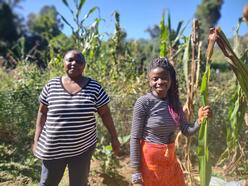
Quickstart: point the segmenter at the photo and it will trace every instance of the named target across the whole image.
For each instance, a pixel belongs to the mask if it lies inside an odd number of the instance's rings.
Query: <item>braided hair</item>
[[[150,73],[150,71],[156,68],[161,68],[169,72],[170,73],[171,81],[171,85],[168,91],[167,95],[169,106],[175,111],[173,112],[179,113],[180,104],[179,99],[178,82],[177,84],[176,73],[174,68],[171,63],[170,65],[168,58],[163,58],[159,57],[159,58],[154,59],[150,65],[148,69],[148,73]]]

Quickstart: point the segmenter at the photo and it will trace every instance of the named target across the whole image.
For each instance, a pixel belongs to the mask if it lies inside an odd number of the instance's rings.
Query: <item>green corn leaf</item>
[[[160,57],[166,57],[167,55],[167,47],[168,49],[167,45],[168,35],[168,30],[166,26],[165,27],[164,18],[165,16],[163,12],[162,18],[160,24]]]
[[[199,132],[198,139],[198,149],[197,147],[198,152],[197,152],[199,160],[200,178],[200,185],[203,186],[208,186],[210,181],[211,175],[211,164],[209,160],[208,141],[208,129],[208,121],[206,120],[204,120],[201,125]],[[205,106],[207,104],[208,92],[208,84],[210,76],[210,65],[207,63],[205,72],[202,79],[201,87],[200,91],[203,105]]]
[[[228,62],[230,65],[235,74],[240,85],[245,95],[247,100],[248,100],[248,65],[244,63],[238,58],[236,54],[233,50],[228,40],[225,35],[221,30],[219,27],[217,30],[219,38],[219,40],[217,40],[217,42],[220,47],[225,55],[230,59]]]
[[[80,12],[82,8],[86,1],[87,0],[80,0],[80,5],[79,3],[78,11]]]
[[[235,147],[236,146],[238,146],[239,137],[239,133],[241,129],[241,128],[245,121],[244,120],[245,111],[247,106],[246,100],[244,99],[244,95],[240,85],[236,85],[238,86],[235,86],[236,91],[233,97],[232,98],[231,103],[235,103],[230,106],[228,117],[230,121],[230,123],[227,123],[227,127],[226,125],[227,131],[227,145],[229,150]]]
[[[62,0],[62,1],[67,8],[68,8],[72,15],[74,15],[73,11],[69,5],[67,1],[68,0]]]
[[[64,16],[63,16],[59,13],[58,13],[62,19],[71,29],[74,34],[74,29],[72,25],[66,20]]]
[[[62,0],[62,1],[65,5],[66,6],[68,7],[69,5],[67,1],[68,0]]]
[[[171,26],[171,19],[169,11],[168,14],[167,23],[168,37],[168,43],[170,47],[171,45],[171,35],[172,31]]]
[[[204,74],[202,80],[200,91],[201,96],[203,105],[205,106],[207,104],[208,92],[208,84],[210,76],[210,66],[211,65],[207,64],[205,73]]]
[[[171,19],[169,11],[168,13],[168,17],[167,21],[168,25],[168,30],[171,34],[172,31],[171,26]]]
[[[175,46],[180,38],[182,37],[184,31],[189,23],[189,20],[186,25],[180,30],[177,30],[176,38],[174,39],[171,46],[173,47],[171,48],[175,47]],[[178,29],[182,27],[181,26],[179,27],[178,25]],[[178,24],[182,23],[184,22],[181,22]]]
[[[180,30],[181,30],[182,24],[183,26],[184,21],[180,21],[178,24],[176,32],[176,35],[178,35]]]
[[[81,24],[93,13],[94,13],[97,8],[99,11],[99,8],[95,6],[96,7],[91,8],[89,11],[84,17],[81,22]]]
[[[80,2],[78,6],[77,5],[77,10],[76,17],[79,18],[80,13],[83,6],[86,0],[80,0]]]

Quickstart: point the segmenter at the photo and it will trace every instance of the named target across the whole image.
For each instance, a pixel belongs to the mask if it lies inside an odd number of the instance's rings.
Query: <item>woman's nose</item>
[[[157,82],[159,83],[163,83],[163,81],[160,77]]]
[[[73,65],[75,65],[77,63],[76,60],[74,60],[70,63]]]

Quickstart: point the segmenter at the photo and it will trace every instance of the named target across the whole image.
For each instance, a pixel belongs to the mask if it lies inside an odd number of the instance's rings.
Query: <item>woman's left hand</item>
[[[204,119],[209,118],[212,116],[212,112],[210,108],[210,106],[206,105],[208,106],[204,106],[203,108],[203,106],[199,108],[198,113],[198,123],[201,124],[202,123]]]
[[[118,156],[120,152],[120,143],[118,139],[119,138],[112,138],[111,141],[112,148],[115,155]]]

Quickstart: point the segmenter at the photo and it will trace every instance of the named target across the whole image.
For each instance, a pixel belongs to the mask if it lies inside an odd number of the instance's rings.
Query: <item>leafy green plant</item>
[[[116,169],[120,166],[118,159],[114,156],[112,149],[112,146],[108,144],[106,145],[105,146],[105,141],[106,141],[105,137],[101,137],[97,144],[97,146],[94,154],[93,159],[99,160],[100,162],[101,172],[105,174],[114,175],[118,172],[117,171]]]
[[[237,78],[240,88],[237,89],[238,91],[234,99],[236,99],[235,105],[232,107],[229,113],[229,117],[231,121],[231,125],[228,125],[227,130],[227,143],[228,147],[226,151],[222,155],[221,157],[226,156],[229,152],[230,148],[237,147],[238,141],[238,135],[240,128],[240,124],[241,123],[237,122],[239,118],[242,123],[244,116],[246,104],[245,98],[242,98],[242,92],[248,99],[248,84],[246,83],[248,79],[248,66],[240,61],[235,53],[232,48],[224,34],[220,28],[215,28],[211,29],[210,28],[209,41],[206,58],[207,60],[206,70],[202,79],[201,92],[203,105],[206,105],[207,101],[208,93],[207,88],[210,75],[210,67],[209,62],[212,56],[215,42],[217,43],[226,57],[229,58],[229,63],[231,67]],[[207,136],[207,121],[204,121],[200,129],[198,141],[199,145],[198,146],[198,156],[200,160],[200,171],[201,185],[208,185],[209,183],[211,172],[211,165],[209,161],[209,156],[207,142],[208,141]]]
[[[200,178],[200,182],[201,186],[208,186],[210,181],[211,173],[211,164],[209,159],[208,142],[208,120],[205,119],[202,123],[200,127],[200,129],[198,137],[198,147],[197,152],[199,160]],[[208,84],[210,76],[210,65],[207,61],[206,68],[206,69],[202,78],[200,93],[201,93],[202,102],[203,106],[206,106],[208,101]]]
[[[103,19],[99,18],[95,18],[93,23],[89,26],[85,26],[85,21],[88,20],[89,16],[99,9],[98,7],[94,7],[90,9],[86,15],[82,18],[81,19],[81,15],[82,9],[86,1],[82,0],[78,1],[78,0],[74,1],[75,9],[72,9],[69,4],[67,0],[63,0],[64,5],[67,7],[70,12],[73,19],[73,21],[76,26],[74,27],[64,16],[60,14],[61,17],[65,24],[71,28],[72,32],[72,36],[75,42],[75,47],[79,49],[83,48],[83,53],[90,53],[91,50],[95,50],[94,55],[96,51],[96,45],[99,45],[100,40],[98,39],[99,37],[98,26],[99,22],[103,21]]]
[[[237,56],[233,50],[228,40],[225,35],[221,30],[220,28],[214,28],[210,30],[209,40],[210,40],[211,49],[209,48],[210,51],[213,52],[213,47],[215,42],[217,42],[223,53],[229,60],[227,61],[235,74],[243,92],[248,100],[248,84],[246,83],[248,80],[248,65],[243,63]]]
[[[228,115],[229,122],[226,125],[227,135],[226,139],[227,147],[226,149],[221,155],[218,162],[218,165],[221,165],[228,160],[229,160],[226,164],[224,171],[229,174],[232,172],[236,169],[238,164],[245,155],[239,141],[241,134],[242,128],[245,122],[244,120],[245,114],[247,107],[247,100],[245,96],[244,90],[241,89],[241,84],[237,82],[237,79],[234,88],[234,94],[232,97]],[[240,25],[240,24],[242,20],[240,19],[238,24],[236,30],[234,37],[234,47],[233,45],[234,51],[232,52],[238,56],[239,56],[240,52],[240,47],[238,39],[238,33]],[[246,65],[244,62],[244,57],[240,57],[239,59],[242,64]],[[236,57],[232,58],[231,58],[234,62],[238,63],[240,62],[236,60],[235,61]],[[222,48],[222,50],[225,50],[225,44]],[[239,70],[238,72],[235,73],[239,73]],[[238,66],[235,67],[238,68]],[[225,36],[220,36],[223,37]],[[248,70],[248,65],[247,68]]]
[[[185,25],[182,29],[183,21],[180,21],[178,24],[176,31],[172,30],[171,25],[171,20],[170,13],[168,13],[167,25],[166,23],[165,25],[165,13],[163,13],[162,18],[160,24],[160,57],[168,57],[172,64],[173,64],[173,60],[183,49],[182,44],[181,46],[179,42],[186,27]]]

